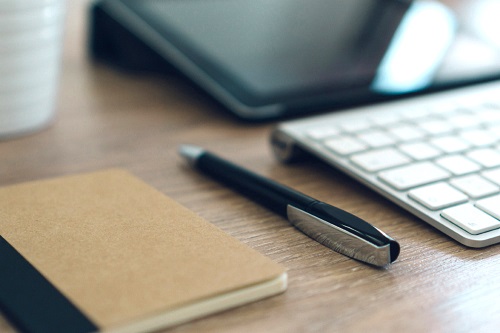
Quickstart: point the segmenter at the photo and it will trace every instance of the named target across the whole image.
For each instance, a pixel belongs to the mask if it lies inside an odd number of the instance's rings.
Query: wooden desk
[[[0,185],[111,167],[121,167],[127,169],[237,238],[289,268],[289,289],[285,294],[176,327],[168,332],[474,332],[496,331],[500,325],[500,247],[494,246],[481,250],[465,248],[349,178],[317,162],[287,166],[280,165],[272,156],[267,140],[272,124],[246,125],[236,122],[200,93],[176,77],[162,79],[120,73],[101,65],[91,64],[85,54],[85,12],[88,0],[70,0],[62,81],[56,120],[50,128],[30,136],[0,142]],[[294,229],[283,219],[186,167],[177,155],[176,148],[181,143],[199,144],[264,175],[366,218],[402,243],[401,255],[397,262],[385,269],[375,269],[328,250]],[[0,332],[12,332],[11,326],[0,320]]]

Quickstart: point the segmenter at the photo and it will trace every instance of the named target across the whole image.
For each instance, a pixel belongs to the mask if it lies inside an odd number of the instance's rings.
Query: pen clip
[[[395,260],[399,251],[399,247],[397,243],[388,237],[387,244],[380,245],[376,244],[368,239],[365,239],[333,224],[295,207],[288,205],[287,210],[287,215],[290,223],[307,235],[325,246],[335,251],[355,259],[380,267],[386,266]],[[398,246],[396,255],[391,250],[391,245]]]

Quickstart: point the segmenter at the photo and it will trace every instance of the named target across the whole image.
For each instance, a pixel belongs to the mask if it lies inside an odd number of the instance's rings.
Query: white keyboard
[[[320,116],[281,123],[272,133],[272,142],[275,153],[283,161],[291,160],[305,151],[319,157],[328,163],[357,179],[461,243],[471,247],[483,247],[500,242],[500,83],[482,85],[420,97],[342,111]]]

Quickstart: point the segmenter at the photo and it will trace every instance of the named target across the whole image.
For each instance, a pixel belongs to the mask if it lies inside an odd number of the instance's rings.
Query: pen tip
[[[182,144],[184,145],[180,145],[178,150],[179,154],[183,157],[192,165],[194,165],[194,164],[199,157],[204,153],[204,149],[200,147],[194,145]]]

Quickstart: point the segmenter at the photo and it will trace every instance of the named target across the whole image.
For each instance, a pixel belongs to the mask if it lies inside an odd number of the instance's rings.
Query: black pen
[[[347,212],[301,193],[269,179],[265,178],[214,155],[200,147],[189,145],[181,145],[179,152],[193,167],[236,190],[288,219],[291,224],[311,238],[335,251],[350,257],[376,266],[383,267],[395,261],[399,254],[400,248],[399,243],[365,221]]]

